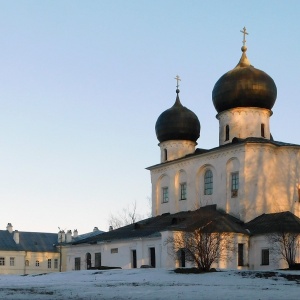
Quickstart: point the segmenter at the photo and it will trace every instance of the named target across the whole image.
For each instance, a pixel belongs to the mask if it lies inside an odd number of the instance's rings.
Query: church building
[[[236,251],[232,252],[230,259],[216,262],[212,266],[221,268],[262,270],[287,267],[287,263],[273,251],[268,235],[281,230],[293,233],[300,233],[300,145],[291,144],[274,140],[271,133],[270,119],[277,96],[277,89],[273,80],[267,73],[252,66],[246,54],[247,50],[245,38],[246,32],[245,27],[243,31],[244,37],[241,58],[236,66],[219,78],[212,91],[212,101],[217,113],[216,117],[219,124],[219,145],[211,149],[196,148],[200,133],[200,123],[198,117],[181,103],[179,85],[180,78],[177,76],[176,100],[173,106],[165,111],[158,117],[155,127],[156,135],[159,142],[160,156],[159,163],[147,168],[151,172],[152,194],[152,217],[124,227],[84,239],[70,244],[70,248],[80,249],[69,253],[77,253],[77,258],[66,252],[66,270],[74,270],[79,257],[84,261],[87,253],[91,256],[91,266],[110,266],[126,268],[140,267],[144,265],[167,268],[186,265],[182,257],[177,260],[170,256],[165,241],[176,232],[182,232],[192,227],[201,227],[209,222],[215,232],[227,232],[232,234]],[[300,262],[299,248],[296,254],[296,262]]]

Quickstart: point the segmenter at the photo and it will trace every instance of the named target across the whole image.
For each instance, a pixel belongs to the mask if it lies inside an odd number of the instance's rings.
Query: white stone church
[[[196,148],[200,132],[200,123],[196,115],[180,103],[178,85],[179,77],[177,77],[177,95],[174,105],[159,116],[155,128],[161,151],[159,163],[150,167],[152,188],[152,217],[124,227],[94,236],[65,246],[66,270],[84,269],[88,266],[97,267],[101,265],[132,268],[148,265],[161,268],[169,268],[186,265],[182,259],[175,260],[169,254],[164,240],[175,232],[187,230],[193,221],[194,226],[202,226],[209,220],[213,223],[215,232],[228,232],[232,233],[236,249],[229,260],[218,261],[213,267],[240,269],[270,269],[287,267],[286,262],[272,252],[267,235],[281,228],[289,232],[300,232],[300,146],[273,140],[270,125],[270,119],[277,95],[277,88],[272,78],[264,72],[251,66],[246,54],[245,38],[242,47],[242,55],[236,67],[224,74],[216,83],[212,92],[213,104],[217,112],[217,119],[219,123],[219,146],[212,149],[202,149]],[[300,262],[300,254],[298,250],[295,261]]]
[[[246,54],[247,49],[244,38],[241,58],[236,66],[221,77],[216,83],[212,92],[212,101],[217,113],[216,117],[219,123],[219,145],[211,149],[196,148],[200,132],[200,122],[194,113],[182,105],[179,96],[179,77],[177,77],[176,99],[174,105],[162,113],[158,118],[155,127],[160,149],[160,163],[147,168],[151,172],[152,194],[152,217],[121,228],[75,240],[70,239],[61,245],[63,270],[77,270],[103,266],[127,268],[138,268],[144,265],[160,268],[172,268],[180,266],[189,266],[182,256],[175,259],[169,255],[165,240],[176,232],[182,232],[192,227],[200,227],[210,222],[213,231],[231,233],[237,250],[232,253],[230,258],[213,263],[213,267],[221,268],[262,270],[287,267],[286,262],[272,252],[272,248],[267,239],[267,235],[282,228],[288,232],[300,232],[300,146],[273,140],[270,125],[270,119],[277,95],[277,88],[272,78],[264,72],[251,66]],[[299,249],[296,255],[296,262],[300,262]]]

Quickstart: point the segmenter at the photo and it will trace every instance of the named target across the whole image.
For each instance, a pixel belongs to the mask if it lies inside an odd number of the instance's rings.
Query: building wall
[[[194,210],[200,207],[212,204],[217,204],[219,208],[223,209],[227,212],[238,217],[239,217],[240,205],[241,200],[244,195],[244,177],[242,176],[244,164],[245,149],[243,145],[238,145],[225,149],[218,149],[209,153],[191,157],[161,165],[151,169],[152,193],[152,211],[153,217],[165,213],[175,213],[182,211]],[[212,195],[204,195],[204,174],[209,168],[213,174],[213,191]],[[230,189],[232,172],[240,172],[239,193],[235,198],[231,198],[231,193]],[[187,186],[187,200],[180,200],[180,183],[186,180]],[[166,203],[162,203],[162,188],[167,186],[169,189],[169,201]]]
[[[300,183],[300,152],[299,148],[293,147],[276,147],[275,145],[253,144],[247,144],[245,155],[245,168],[244,172],[245,180],[245,196],[241,205],[241,209],[240,214],[242,219],[247,222],[264,213],[276,213],[285,211],[289,211],[300,217],[299,185]]]
[[[44,273],[59,272],[59,253],[45,252],[38,252],[16,251],[0,251],[0,258],[3,257],[5,258],[5,265],[0,265],[0,274],[35,274]],[[58,266],[56,269],[53,262],[56,258],[58,261]],[[10,264],[10,258],[14,258],[14,264],[12,267]],[[48,268],[48,259],[51,259],[51,266],[52,267]],[[35,266],[37,261],[39,261],[39,266]],[[27,265],[26,260],[29,260]]]
[[[132,254],[132,250],[136,250],[137,264],[137,268],[139,268],[143,265],[150,265],[150,248],[155,248],[155,255],[156,267],[163,267],[163,263],[161,257],[162,250],[161,239],[159,238],[148,238],[146,239],[142,239],[118,241],[107,242],[94,245],[83,244],[77,245],[71,245],[65,248],[66,258],[66,270],[68,271],[75,270],[75,258],[80,258],[80,269],[83,270],[87,269],[87,263],[86,254],[91,253],[91,266],[95,268],[95,253],[101,253],[101,266],[120,267],[124,269],[129,269],[133,267]]]
[[[299,200],[300,182],[300,151],[298,147],[280,147],[270,144],[250,143],[241,145],[234,145],[227,149],[223,148],[204,154],[157,166],[151,170],[152,192],[152,215],[156,216],[165,213],[176,213],[180,211],[194,210],[204,205],[217,204],[218,208],[246,222],[264,213],[271,213],[289,211],[300,217],[300,204]],[[204,173],[209,169],[213,174],[213,195],[204,195]],[[237,195],[233,196],[231,191],[232,175],[235,171],[239,173],[239,187]],[[180,183],[187,182],[187,200],[180,200]],[[167,203],[162,203],[162,187],[168,187],[169,198]]]

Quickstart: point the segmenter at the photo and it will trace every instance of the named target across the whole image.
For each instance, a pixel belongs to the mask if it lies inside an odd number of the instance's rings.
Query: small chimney
[[[66,240],[66,235],[63,229],[61,232],[61,242],[65,242]]]
[[[113,226],[110,225],[109,227],[109,231],[113,231]]]
[[[12,233],[13,231],[13,227],[11,223],[8,223],[6,228],[9,233]]]
[[[76,228],[73,232],[73,236],[74,238],[78,237],[78,232]]]
[[[93,232],[98,231],[99,231],[98,227],[94,227]]]
[[[69,243],[72,241],[72,231],[70,230],[68,230],[66,236],[66,242]]]
[[[19,244],[19,234],[18,230],[15,230],[14,233],[13,238],[16,244]]]

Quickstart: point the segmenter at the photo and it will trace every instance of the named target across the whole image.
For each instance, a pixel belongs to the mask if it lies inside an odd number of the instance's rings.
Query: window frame
[[[228,123],[225,127],[225,141],[229,141],[230,135],[230,129]]]
[[[233,198],[238,197],[239,183],[239,172],[232,172],[231,175],[231,198]]]
[[[270,265],[270,249],[268,248],[265,248],[261,249],[261,264],[262,266],[266,266]],[[266,255],[267,253],[267,257]]]
[[[261,137],[265,138],[265,124],[263,123],[261,123]]]
[[[15,257],[10,257],[10,266],[12,266],[10,267],[15,266]]]
[[[48,259],[47,261],[47,265],[48,269],[51,269],[52,267],[52,259]]]
[[[207,169],[204,174],[204,195],[212,195],[213,193],[213,173],[211,169]]]
[[[56,257],[54,260],[54,269],[58,269],[58,260]]]
[[[238,243],[238,266],[244,266],[244,244],[242,243]]]
[[[35,261],[35,266],[38,267],[40,266],[40,261],[38,260]]]
[[[180,182],[180,200],[187,200],[187,184],[186,182],[182,182],[181,184]]]
[[[5,266],[5,257],[0,257],[0,266]]]
[[[169,201],[169,194],[168,187],[162,187],[162,203],[168,203]]]

